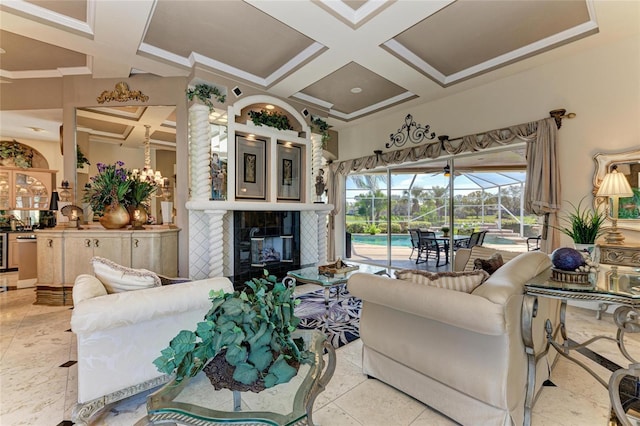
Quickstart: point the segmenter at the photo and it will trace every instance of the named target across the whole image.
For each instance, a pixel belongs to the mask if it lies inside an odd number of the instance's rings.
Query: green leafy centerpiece
[[[211,292],[212,306],[202,322],[197,323],[196,331],[181,330],[171,341],[169,346],[161,351],[161,355],[153,363],[161,373],[174,374],[178,383],[186,377],[193,377],[203,369],[216,389],[226,388],[236,391],[248,391],[257,392],[291,380],[296,374],[300,363],[311,361],[311,352],[301,350],[303,341],[291,338],[300,320],[294,314],[294,308],[300,301],[293,299],[294,286],[286,286],[265,270],[263,277],[246,282],[249,290],[225,294],[222,290]]]

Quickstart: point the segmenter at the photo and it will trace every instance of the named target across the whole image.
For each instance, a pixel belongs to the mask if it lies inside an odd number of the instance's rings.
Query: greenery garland
[[[265,125],[266,126],[275,128],[279,130],[294,130],[290,124],[287,116],[276,111],[270,112],[264,109],[260,111],[249,111],[248,114],[254,125],[259,126]]]
[[[329,127],[328,123],[319,117],[313,117],[311,121],[311,127],[313,131],[319,132],[322,136],[322,147],[326,149],[326,143],[330,137],[328,131]]]
[[[211,96],[214,96],[217,101],[221,103],[224,103],[227,97],[219,91],[216,87],[205,84],[196,84],[194,88],[188,88],[186,92],[189,101],[193,100],[194,96],[198,98],[202,102],[209,108],[210,112],[211,112],[215,109],[211,100]]]
[[[15,140],[11,141],[0,141],[0,159],[4,160],[7,159],[13,159],[15,166],[22,168],[32,168],[33,153],[33,149]]]
[[[82,168],[85,164],[89,165],[91,164],[82,151],[78,145],[76,145],[77,160],[76,161],[77,165],[75,166],[78,168]]]

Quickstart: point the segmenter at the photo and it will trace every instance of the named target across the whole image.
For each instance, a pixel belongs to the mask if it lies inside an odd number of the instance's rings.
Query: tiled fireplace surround
[[[211,189],[210,174],[210,130],[207,106],[194,104],[189,107],[189,160],[191,168],[191,199],[185,204],[189,214],[189,278],[194,279],[221,276],[234,276],[234,211],[300,211],[300,265],[327,261],[327,215],[334,206],[321,203],[299,202],[275,202],[275,197],[267,195],[267,201],[257,201],[236,200],[233,193],[235,167],[233,161],[229,161],[228,180],[228,196],[226,201],[210,200]],[[315,182],[315,177],[321,167],[322,155],[321,142],[316,138],[312,138],[310,131],[303,117],[293,108],[277,99],[266,97],[255,99],[248,97],[229,108],[228,142],[229,160],[235,158],[234,140],[236,132],[253,133],[264,135],[271,135],[271,145],[284,138],[295,142],[306,147],[303,163],[303,170],[308,170],[302,184],[303,200],[312,200],[312,189],[311,182]],[[232,117],[240,114],[241,109],[253,103],[266,102],[278,105],[303,124],[307,136],[303,138],[282,134],[264,127],[259,128],[233,122]],[[267,181],[267,193],[273,193],[274,184]],[[266,176],[278,176],[273,170]]]

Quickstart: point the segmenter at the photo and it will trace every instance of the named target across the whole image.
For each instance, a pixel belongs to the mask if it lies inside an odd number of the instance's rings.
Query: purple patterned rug
[[[359,338],[359,321],[362,302],[361,300],[352,296],[344,289],[340,294],[339,300],[335,294],[335,290],[331,290],[331,296],[329,302],[329,311],[327,317],[325,317],[324,290],[317,290],[317,291],[301,295],[296,298],[302,300],[295,310],[295,315],[301,319],[298,328],[305,329],[317,329],[322,331],[326,334],[329,341],[336,349]]]

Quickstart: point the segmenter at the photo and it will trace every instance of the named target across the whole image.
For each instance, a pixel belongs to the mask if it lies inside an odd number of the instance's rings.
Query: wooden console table
[[[36,304],[55,305],[72,305],[72,288],[76,277],[81,274],[92,274],[91,257],[98,256],[106,258],[127,267],[148,269],[159,274],[172,277],[178,275],[178,258],[177,253],[179,228],[164,226],[148,226],[143,230],[108,230],[98,226],[81,229],[68,228],[36,230],[38,264],[37,269]]]

